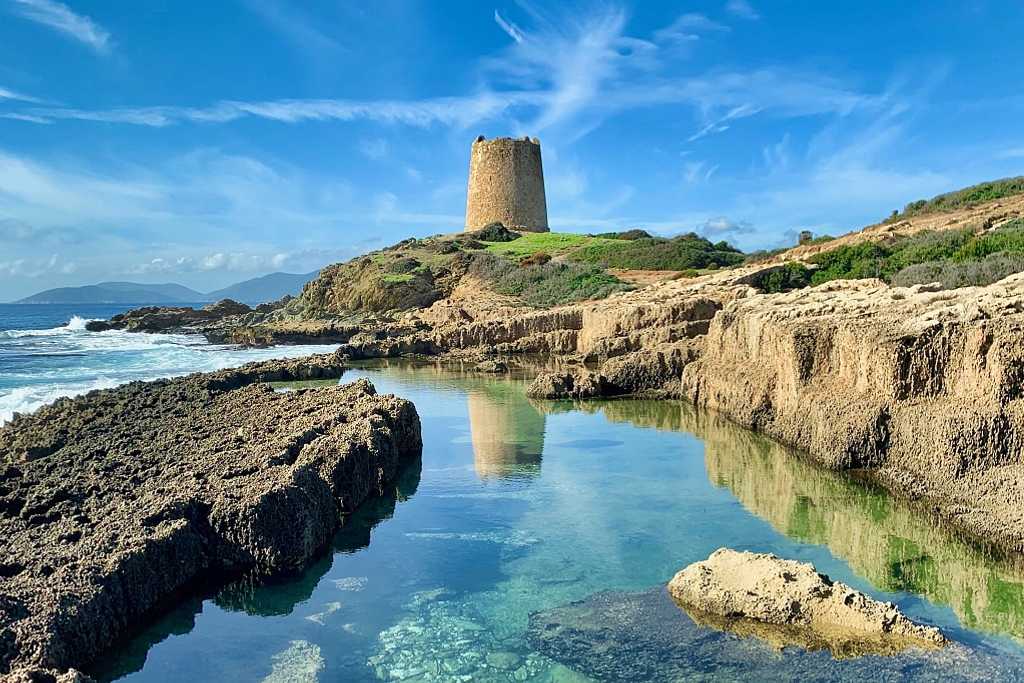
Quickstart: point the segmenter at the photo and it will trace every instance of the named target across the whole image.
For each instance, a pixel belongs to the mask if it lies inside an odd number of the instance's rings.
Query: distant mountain
[[[149,284],[126,282],[106,282],[95,285],[56,288],[44,291],[14,302],[20,304],[185,304],[210,302],[228,298],[252,305],[277,300],[288,294],[297,295],[306,283],[316,277],[319,271],[304,274],[274,273],[248,280],[205,294],[175,283]]]
[[[278,272],[244,281],[209,293],[208,298],[215,301],[227,298],[250,304],[274,301],[288,294],[295,295],[299,294],[305,284],[316,277],[320,271],[315,271],[305,274],[292,274]]]
[[[30,296],[15,302],[23,304],[70,304],[85,303],[96,304],[169,303],[189,303],[209,301],[208,296],[181,285],[172,283],[158,284],[143,284],[127,282],[106,282],[93,285],[50,289]]]

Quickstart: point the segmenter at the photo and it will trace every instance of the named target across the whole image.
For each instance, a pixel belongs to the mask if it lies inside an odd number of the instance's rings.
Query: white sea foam
[[[10,330],[0,331],[0,338],[41,337],[68,334],[79,332],[86,332],[86,324],[90,321],[95,319],[84,318],[77,315],[72,315],[71,319],[64,325],[56,328],[24,330]]]
[[[259,349],[210,344],[198,335],[173,335],[132,333],[121,331],[90,332],[84,328],[89,319],[74,315],[68,323],[60,327],[42,330],[13,330],[0,332],[0,424],[10,420],[15,412],[28,413],[59,398],[81,395],[95,389],[110,388],[129,381],[154,379],[177,376],[199,371],[211,371],[240,365],[250,361],[299,356],[332,351],[337,347],[324,345],[284,346]]]
[[[15,413],[29,413],[60,398],[78,396],[96,389],[112,388],[121,382],[106,378],[100,378],[90,382],[55,384],[32,385],[15,388],[11,390],[0,390],[0,424],[10,420]]]

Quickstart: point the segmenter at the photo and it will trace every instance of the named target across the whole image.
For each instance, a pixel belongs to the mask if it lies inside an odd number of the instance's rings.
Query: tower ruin
[[[465,230],[473,231],[499,221],[507,228],[519,231],[549,232],[548,226],[540,143],[537,138],[498,138],[487,140],[481,135],[472,144],[468,186]]]

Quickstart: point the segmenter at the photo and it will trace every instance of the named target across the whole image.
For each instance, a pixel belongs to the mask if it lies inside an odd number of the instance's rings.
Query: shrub
[[[552,257],[548,254],[544,252],[537,252],[527,257],[520,262],[520,266],[524,267],[536,265],[542,265],[548,263]]]
[[[519,297],[528,305],[543,308],[576,301],[605,298],[611,293],[628,289],[627,285],[597,266],[585,264],[549,263],[521,266],[504,259],[488,255],[476,258],[470,268],[470,273],[490,283],[496,292]]]
[[[790,262],[778,268],[774,268],[761,273],[756,281],[751,284],[766,293],[773,293],[784,292],[806,287],[811,283],[811,272],[804,264],[796,262]]]
[[[812,275],[811,282],[815,285],[837,279],[851,279],[875,277],[883,277],[883,261],[892,252],[886,247],[876,242],[864,242],[856,244],[845,245],[812,257],[811,262],[820,266]]]
[[[509,242],[520,238],[521,235],[508,229],[500,222],[494,222],[472,233],[472,237],[480,241],[498,243]]]
[[[593,237],[608,239],[628,240],[633,240],[645,238],[652,238],[652,235],[641,229],[631,229],[620,232],[611,232],[595,234]]]
[[[996,282],[1010,275],[1024,271],[1024,253],[994,253],[980,260],[960,262],[950,260],[929,262],[908,266],[893,276],[892,283],[901,286],[939,282],[944,288],[949,289],[967,286],[982,286]]]
[[[992,200],[1024,193],[1024,176],[991,181],[968,187],[960,190],[939,195],[929,200],[918,200],[907,204],[902,212],[896,212],[886,220],[892,221],[916,215],[969,207]]]

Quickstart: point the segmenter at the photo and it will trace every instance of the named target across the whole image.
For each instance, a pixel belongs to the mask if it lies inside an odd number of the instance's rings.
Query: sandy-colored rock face
[[[465,230],[472,231],[498,221],[508,228],[520,231],[548,232],[548,225],[540,145],[539,140],[526,138],[519,139],[503,138],[488,140],[479,137],[472,145],[469,176]]]
[[[1024,550],[1024,461],[1024,404],[1021,400],[1024,370],[1024,277],[1019,274],[989,287],[929,292],[927,287],[895,288],[870,280],[838,282],[780,295],[750,297],[729,303],[711,322],[701,358],[683,369],[682,393],[697,404],[720,410],[731,418],[804,450],[822,463],[835,468],[875,467],[891,487],[911,494],[940,495],[948,500],[943,511],[960,525],[1007,547]]]
[[[874,653],[892,654],[908,647],[937,647],[946,644],[944,636],[934,627],[915,624],[890,603],[879,602],[844,584],[817,573],[811,564],[782,559],[770,554],[758,554],[721,548],[706,560],[694,563],[676,574],[668,585],[669,594],[696,620],[743,634],[761,636],[779,647],[792,644],[814,649],[829,649],[836,657]]]

